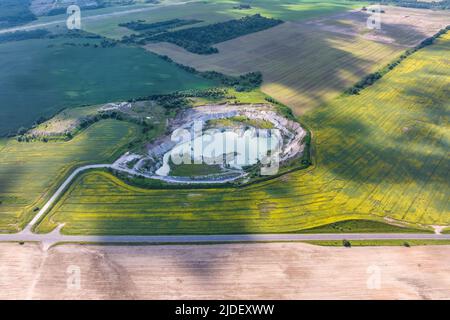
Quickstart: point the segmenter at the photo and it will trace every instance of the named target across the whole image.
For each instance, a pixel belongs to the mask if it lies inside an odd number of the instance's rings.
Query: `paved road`
[[[61,195],[77,175],[82,172],[90,169],[107,168],[113,167],[112,165],[104,164],[98,164],[96,165],[89,165],[81,167],[75,170],[63,183],[57,190],[54,194],[40,210],[24,229],[24,232],[31,232],[32,226],[36,224],[40,219],[48,210]]]
[[[149,11],[157,9],[162,7],[182,5],[192,2],[197,2],[195,1],[184,1],[186,2],[169,3],[165,4],[133,9],[102,14],[82,17],[82,22],[84,21],[97,20],[106,18],[114,16],[126,15],[128,14]],[[44,23],[33,23],[23,26],[16,27],[4,29],[0,29],[0,34],[11,32],[20,31],[26,31],[41,28],[43,28],[59,24],[66,24],[66,19],[62,20],[57,20]]]
[[[59,232],[63,226],[62,224],[52,232],[47,234],[36,234],[31,231],[33,226],[39,221],[66,190],[78,174],[86,170],[102,168],[111,168],[128,172],[128,170],[120,168],[113,164],[97,164],[93,165],[87,165],[74,170],[37,214],[21,232],[14,234],[0,234],[0,242],[40,242],[45,250],[57,243],[112,243],[127,244],[146,243],[150,244],[163,243],[209,243],[232,242],[255,242],[278,241],[300,241],[321,240],[338,241],[346,239],[347,240],[450,240],[450,234],[445,235],[439,234],[410,234],[406,233],[398,234],[369,234],[329,234],[252,234],[230,235],[188,235],[166,236],[86,236],[64,235]]]
[[[126,168],[122,168],[114,164],[96,164],[94,165],[88,165],[78,168],[74,171],[70,175],[61,185],[47,202],[39,211],[33,219],[27,225],[22,232],[24,234],[30,234],[32,229],[54,204],[65,191],[75,178],[78,175],[82,172],[92,169],[107,168],[111,168],[115,170],[135,175],[141,175],[134,171]],[[177,181],[174,177],[173,181],[171,177],[150,176],[142,174],[146,178],[156,179],[168,182],[189,183],[220,183],[229,182],[226,180],[222,180],[218,181],[214,180],[208,181]]]
[[[322,240],[333,240],[337,241],[344,240],[433,240],[450,240],[450,234],[445,235],[433,234],[334,234],[265,234],[221,235],[159,236],[80,236],[64,235],[60,234],[60,227],[49,234],[34,234],[30,232],[23,232],[16,234],[4,234],[0,235],[0,242],[4,241],[15,242],[23,241],[28,242],[41,242],[45,250],[54,244],[59,243],[108,243],[129,244],[146,243],[150,244],[167,243],[212,243],[235,242],[256,242],[279,241],[299,241]]]
[[[406,233],[398,234],[323,234],[264,234],[220,235],[190,235],[168,236],[81,236],[64,235],[60,233],[61,225],[51,233],[45,234],[36,234],[31,231],[33,226],[44,216],[51,207],[59,198],[78,174],[86,170],[102,168],[112,168],[127,171],[110,164],[97,164],[95,165],[88,165],[78,168],[67,178],[43,207],[24,229],[21,233],[11,234],[0,234],[0,242],[40,242],[45,250],[54,244],[63,242],[66,243],[127,243],[131,244],[135,243],[189,243],[232,242],[254,242],[277,241],[299,241],[322,240],[338,241],[346,239],[349,240],[450,240],[450,234],[445,235],[437,234],[410,234]]]
[[[38,213],[30,222],[22,232],[14,234],[0,234],[0,242],[9,241],[17,242],[22,241],[42,242],[44,250],[56,243],[65,242],[122,243],[187,243],[232,242],[252,242],[275,241],[286,241],[337,240],[337,241],[345,239],[350,240],[450,240],[450,235],[430,234],[265,234],[243,235],[228,235],[156,236],[70,236],[60,234],[61,226],[49,234],[35,234],[31,232],[32,226],[36,224],[61,195],[79,173],[90,169],[101,168],[109,168],[113,165],[103,164],[91,165],[78,168],[68,177],[49,200]],[[84,18],[84,20],[95,20],[120,15],[153,10],[162,6],[152,6],[152,7],[133,9],[105,14],[89,16]],[[65,23],[65,20],[59,20],[45,23],[39,23],[18,27],[0,30],[0,34],[13,31],[28,30],[45,27],[58,24]],[[163,6],[182,5],[192,1],[167,4]]]
[[[64,235],[60,233],[61,225],[51,233],[45,234],[36,234],[31,231],[32,228],[58,199],[78,174],[89,169],[108,168],[113,168],[121,170],[109,164],[86,165],[77,169],[68,177],[44,206],[25,228],[21,233],[11,234],[0,234],[0,242],[40,242],[45,250],[57,243],[113,243],[126,244],[147,243],[151,244],[162,243],[204,243],[239,242],[291,241],[330,240],[382,240],[450,240],[450,234],[445,235],[437,234],[410,234],[406,233],[398,234],[313,234],[253,234],[231,235],[190,235],[168,236],[81,236]]]

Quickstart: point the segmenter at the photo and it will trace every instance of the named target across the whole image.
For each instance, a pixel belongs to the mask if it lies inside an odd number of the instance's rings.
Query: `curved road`
[[[76,235],[64,235],[59,232],[63,226],[62,224],[52,232],[47,234],[36,234],[31,231],[33,226],[36,225],[58,199],[79,173],[90,169],[107,168],[111,168],[128,172],[126,169],[122,169],[110,164],[99,164],[95,165],[87,165],[76,169],[61,185],[37,214],[24,229],[21,233],[9,234],[0,234],[0,242],[40,242],[45,250],[57,243],[111,243],[130,244],[145,243],[152,244],[207,243],[240,242],[300,241],[323,240],[328,241],[355,240],[450,240],[450,234],[437,234],[425,233],[421,234],[403,233],[398,234],[390,233],[384,233],[380,234],[374,233],[332,234],[331,233],[321,234],[247,234],[225,235],[187,235],[165,236],[118,236],[112,235],[98,236]]]
[[[63,235],[59,232],[62,226],[60,226],[52,232],[47,234],[36,234],[31,231],[32,227],[46,214],[49,209],[57,200],[78,174],[86,170],[98,168],[113,168],[117,170],[127,171],[108,164],[99,164],[97,165],[89,165],[78,168],[67,178],[54,194],[25,228],[22,232],[14,234],[0,234],[0,242],[4,241],[13,242],[26,241],[41,242],[45,250],[54,244],[62,242],[87,243],[127,243],[131,244],[135,243],[194,243],[227,242],[255,242],[278,241],[300,241],[323,240],[336,241],[345,240],[450,240],[450,234],[445,235],[437,234],[410,234],[406,233],[400,234],[355,234],[254,234],[232,235],[211,235],[147,236],[77,236]],[[132,13],[156,9],[162,6],[154,6],[150,7],[135,9],[85,17],[84,20],[95,20],[112,16]],[[0,30],[0,34],[2,33],[39,28],[61,23],[65,23],[65,20],[61,20],[44,23],[40,23],[7,29]],[[177,3],[167,4],[163,6],[182,5],[192,1],[186,1]]]
[[[103,168],[111,168],[113,165],[103,164],[99,164],[97,165],[89,165],[78,168],[69,176],[57,190],[54,194],[40,210],[36,215],[29,223],[25,228],[23,232],[31,232],[32,227],[38,222],[41,218],[55,202],[65,190],[68,186],[78,174],[82,172],[90,169]]]

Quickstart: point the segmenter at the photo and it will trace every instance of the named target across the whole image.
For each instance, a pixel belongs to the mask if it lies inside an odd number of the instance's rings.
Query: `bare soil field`
[[[299,243],[286,243],[166,246],[118,246],[62,245],[43,253],[37,244],[4,244],[0,245],[0,299],[238,299],[446,299],[450,298],[450,246],[405,247],[356,247],[352,248],[322,247]],[[79,272],[79,289],[73,277]]]
[[[287,22],[279,26],[218,44],[219,53],[210,55],[198,55],[190,53],[175,45],[167,43],[156,43],[147,45],[145,49],[159,54],[169,56],[177,62],[203,71],[214,70],[228,74],[235,75],[253,71],[262,71],[264,78],[263,91],[293,108],[297,116],[312,108],[331,100],[364,76],[381,68],[403,52],[406,48],[411,47],[433,34],[450,23],[449,13],[445,11],[435,11],[383,6],[385,12],[381,16],[381,30],[370,30],[365,26],[369,13],[356,10],[304,22]]]
[[[381,29],[377,30],[369,30],[367,27],[367,18],[371,14],[356,10],[338,14],[328,18],[318,19],[308,22],[307,23],[332,32],[343,33],[356,36],[359,35],[365,39],[388,43],[392,43],[404,46],[412,46],[416,45],[425,37],[429,37],[436,33],[439,29],[444,28],[450,23],[450,16],[448,11],[435,11],[423,9],[418,9],[387,6],[380,6],[383,12],[380,16],[381,21]]]

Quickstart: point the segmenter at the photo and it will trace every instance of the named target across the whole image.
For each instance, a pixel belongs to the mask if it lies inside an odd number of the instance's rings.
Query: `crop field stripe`
[[[10,232],[16,231],[20,228],[35,215],[34,208],[39,207],[53,194],[62,180],[76,167],[91,163],[110,162],[123,151],[123,147],[138,135],[137,126],[129,123],[113,120],[104,120],[87,129],[68,142],[52,142],[46,143],[40,142],[20,143],[10,138],[0,154],[0,205],[0,230]]]
[[[0,43],[0,86],[1,90],[0,101],[1,106],[0,113],[0,137],[11,133],[15,134],[21,127],[28,128],[41,117],[47,118],[64,108],[126,100],[154,94],[161,94],[181,90],[209,88],[218,84],[214,81],[208,80],[188,72],[140,48],[117,44],[112,47],[102,47],[100,40],[70,38],[69,36],[50,39],[46,38]]]
[[[448,95],[436,92],[450,86],[446,54],[450,47],[450,36],[446,35],[434,45],[410,56],[397,68],[371,87],[362,91],[360,95],[340,98],[328,105],[308,113],[302,120],[313,129],[317,152],[316,166],[310,170],[294,172],[270,181],[238,189],[175,190],[157,190],[146,190],[126,185],[118,179],[105,172],[89,172],[82,176],[71,186],[71,190],[39,226],[39,231],[49,231],[58,223],[66,223],[63,232],[71,234],[154,234],[272,232],[292,232],[332,222],[353,219],[381,220],[386,217],[407,222],[413,225],[428,224],[450,224],[450,217],[444,213],[449,211],[449,195],[446,191],[449,165],[445,142],[449,139],[448,126]]]

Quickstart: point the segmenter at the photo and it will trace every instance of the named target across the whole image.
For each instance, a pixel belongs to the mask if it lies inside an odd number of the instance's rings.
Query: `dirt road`
[[[164,246],[93,246],[69,245],[57,246],[44,253],[37,244],[20,245],[2,243],[0,247],[0,299],[171,299],[338,299],[450,299],[450,246],[405,247],[365,247],[343,248],[321,247],[298,243],[288,243]]]

